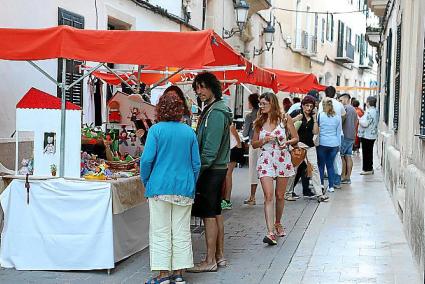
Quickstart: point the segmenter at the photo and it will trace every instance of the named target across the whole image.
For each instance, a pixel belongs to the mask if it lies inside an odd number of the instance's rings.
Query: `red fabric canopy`
[[[277,78],[278,90],[286,92],[303,93],[307,93],[311,90],[314,89],[318,91],[325,91],[326,86],[319,84],[317,79],[314,74],[300,73],[274,69],[267,69],[276,74]]]
[[[123,64],[146,65],[152,67],[160,67],[201,68],[205,66],[215,66],[244,65],[244,58],[237,53],[219,36],[211,30],[188,32],[127,31],[117,30],[113,31],[105,30],[87,30],[77,29],[67,26],[59,26],[45,29],[16,29],[0,28],[0,38],[2,43],[0,50],[0,59],[9,60],[38,60],[60,58],[73,59],[88,61]]]
[[[61,110],[61,99],[51,95],[47,93],[33,87],[23,96],[21,100],[17,103],[16,108],[23,109],[54,109]],[[79,106],[71,103],[66,101],[66,110],[82,110]]]
[[[245,63],[248,67],[244,70],[215,71],[211,72],[220,80],[235,80],[239,83],[250,84],[269,88],[276,92],[278,91],[276,76],[275,74],[265,69],[256,66],[247,61]],[[112,85],[120,85],[121,81],[113,74],[105,72],[96,71],[92,73],[95,77],[99,78]],[[153,84],[164,78],[163,74],[141,73],[140,81],[148,85]],[[194,75],[192,74],[176,74],[167,81],[174,83],[186,81],[188,79],[193,79]],[[124,80],[128,80],[129,76],[134,75],[137,79],[137,72],[133,72],[119,75]],[[128,81],[129,85],[133,82]]]

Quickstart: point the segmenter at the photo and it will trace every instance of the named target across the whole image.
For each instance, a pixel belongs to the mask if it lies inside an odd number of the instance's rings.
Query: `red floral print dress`
[[[259,178],[267,176],[275,178],[278,177],[289,177],[295,175],[295,171],[293,165],[291,161],[291,156],[288,149],[286,147],[281,150],[278,144],[283,145],[286,141],[286,135],[285,128],[279,124],[274,130],[270,132],[265,130],[262,128],[260,132],[259,137],[261,140],[267,136],[271,136],[276,138],[275,139],[265,144],[261,147],[257,164],[257,169]]]

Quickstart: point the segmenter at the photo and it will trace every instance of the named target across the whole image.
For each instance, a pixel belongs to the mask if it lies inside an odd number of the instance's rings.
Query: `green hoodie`
[[[229,107],[225,104],[223,100],[212,102],[212,105],[201,115],[197,130],[197,136],[200,149],[201,163],[201,173],[207,169],[226,169],[230,158],[230,126],[232,122],[233,115]]]

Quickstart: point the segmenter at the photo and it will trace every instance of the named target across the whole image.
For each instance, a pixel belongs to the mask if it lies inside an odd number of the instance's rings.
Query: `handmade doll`
[[[119,108],[120,107],[119,102],[115,101],[113,101],[109,103],[109,112],[108,119],[109,117],[109,122],[114,123],[120,123],[121,121],[121,114]]]

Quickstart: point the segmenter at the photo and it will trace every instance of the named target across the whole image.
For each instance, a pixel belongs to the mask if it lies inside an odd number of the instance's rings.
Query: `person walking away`
[[[324,191],[324,173],[325,165],[328,175],[328,179],[329,183],[328,188],[328,192],[334,192],[334,178],[335,180],[334,160],[339,150],[341,139],[341,117],[337,115],[333,108],[334,104],[331,98],[327,97],[322,102],[322,106],[323,112],[319,112],[318,116],[319,132],[319,145],[317,148],[318,163],[322,188]]]
[[[352,104],[355,109],[357,114],[358,120],[364,115],[364,113],[363,109],[360,108],[360,103],[358,100],[354,100],[352,103]],[[360,140],[358,136],[358,130],[359,124],[357,121],[356,128],[356,134],[355,143],[353,147],[353,151],[358,151],[360,148]]]
[[[272,245],[277,245],[277,240],[276,236],[281,237],[286,236],[281,221],[284,205],[284,195],[289,177],[295,174],[294,168],[291,161],[291,156],[288,147],[294,145],[298,142],[298,135],[295,129],[292,119],[289,115],[283,115],[280,109],[278,100],[275,94],[271,93],[265,93],[260,96],[260,114],[254,125],[254,132],[252,144],[254,148],[260,148],[260,150],[257,168],[264,194],[264,210],[267,229],[267,233],[262,242]],[[276,200],[276,207],[274,208],[273,203],[274,195]],[[292,137],[289,141],[287,138],[287,133]],[[274,180],[276,180],[276,188],[274,188]],[[275,218],[272,217],[275,213]]]
[[[257,165],[258,157],[258,153],[259,149],[254,149],[252,146],[252,138],[254,133],[253,124],[257,117],[258,112],[259,108],[259,96],[256,92],[248,96],[248,106],[251,111],[250,113],[246,115],[243,128],[242,137],[249,137],[249,177],[251,186],[250,191],[250,195],[248,199],[244,200],[244,204],[251,205],[255,205],[256,203],[255,196],[258,183],[258,174],[256,169]]]
[[[358,135],[360,139],[361,143],[362,153],[362,170],[361,175],[370,175],[374,174],[373,165],[373,149],[374,143],[377,138],[378,132],[378,120],[379,122],[378,112],[376,108],[376,104],[377,100],[375,96],[368,96],[366,103],[367,108],[365,114],[360,118],[359,122],[359,126]]]
[[[340,152],[341,157],[342,161],[342,174],[337,176],[335,183],[335,188],[341,184],[351,184],[351,176],[353,165],[352,155],[356,134],[357,134],[356,129],[358,122],[357,113],[354,107],[351,105],[350,96],[348,93],[344,93],[339,96],[339,100],[343,105],[346,111],[346,115],[344,118],[342,123],[343,135],[341,143]]]
[[[327,86],[329,87],[326,87],[325,92],[326,98],[332,99],[331,100],[333,105],[333,109],[336,114],[342,119],[346,114],[345,108],[344,107],[341,102],[339,102],[336,98],[335,100],[336,91],[335,87],[331,86]],[[322,112],[323,112],[323,104],[319,104],[319,113]]]
[[[303,196],[308,197],[318,196],[319,201],[326,201],[329,197],[323,194],[321,187],[321,183],[319,169],[317,162],[317,157],[316,148],[314,144],[313,137],[319,134],[319,128],[317,119],[316,98],[313,96],[307,95],[301,102],[302,109],[298,114],[294,112],[292,114],[294,122],[300,121],[302,125],[298,128],[299,146],[305,148],[307,151],[307,160],[310,164],[312,168],[312,174],[311,178],[314,192],[313,193],[309,187],[309,179],[306,175],[307,166],[305,162],[298,167],[296,178],[295,176],[294,187],[301,177],[302,181],[303,191]],[[304,164],[304,167],[300,166]]]
[[[232,189],[232,179],[233,171],[237,164],[243,162],[243,150],[241,140],[234,124],[230,125],[230,161],[228,165],[225,181],[224,198],[221,203],[221,208],[227,210],[232,209],[231,195]]]
[[[202,272],[217,271],[217,266],[226,266],[226,261],[224,257],[224,229],[223,218],[221,210],[221,189],[226,176],[230,153],[230,127],[232,120],[232,114],[229,108],[222,99],[221,84],[213,74],[208,72],[204,72],[197,75],[194,80],[192,86],[198,96],[206,105],[200,116],[197,131],[197,136],[199,145],[201,160],[201,168],[196,190],[195,199],[192,211],[193,216],[202,218],[205,225],[205,235],[207,252],[205,260],[197,264],[187,272]]]
[[[141,179],[146,189],[145,196],[148,200],[150,213],[149,232],[150,263],[152,271],[159,271],[158,276],[150,279],[145,283],[151,284],[156,283],[164,284],[172,283],[185,283],[182,275],[182,271],[193,266],[193,258],[190,228],[191,210],[195,194],[195,186],[201,166],[197,139],[193,129],[182,122],[183,115],[190,113],[185,102],[183,92],[176,86],[170,86],[165,90],[156,107],[158,123],[152,126],[148,132],[147,139],[140,163],[141,173]],[[173,271],[171,278],[168,271]]]

